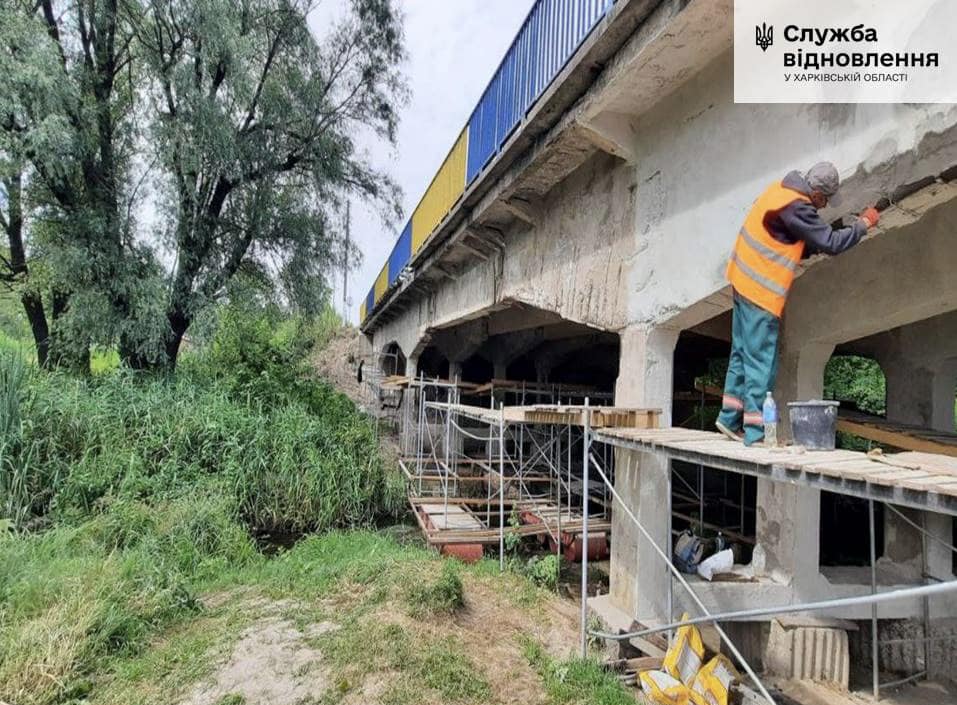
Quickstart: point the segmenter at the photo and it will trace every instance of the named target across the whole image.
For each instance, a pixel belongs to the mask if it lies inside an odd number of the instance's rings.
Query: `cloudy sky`
[[[410,102],[402,113],[396,149],[371,142],[366,146],[375,163],[389,170],[404,191],[403,201],[405,217],[409,216],[457,137],[532,5],[534,0],[399,0],[405,14],[405,28],[408,59],[404,68],[411,93]],[[362,266],[350,275],[348,296],[351,301],[349,320],[356,323],[360,304],[386,259],[404,222],[392,224],[391,231],[383,226],[378,216],[363,204],[354,202],[352,209],[352,233],[364,255]],[[336,290],[336,309],[342,308],[341,281]]]

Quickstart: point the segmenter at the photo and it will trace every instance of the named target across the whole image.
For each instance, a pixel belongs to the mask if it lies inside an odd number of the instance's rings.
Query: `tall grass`
[[[199,611],[198,593],[257,576],[266,582],[315,585],[320,571],[308,540],[297,558],[268,561],[257,549],[252,536],[258,531],[304,532],[369,525],[398,508],[404,495],[400,481],[382,462],[373,425],[348,399],[309,375],[302,362],[310,346],[308,330],[267,319],[239,315],[224,322],[210,349],[193,351],[174,378],[148,376],[121,369],[81,378],[28,366],[18,354],[0,354],[0,701],[29,705],[85,701],[112,663],[141,651],[160,630]],[[328,581],[333,579],[335,561],[326,556]]]
[[[37,516],[73,521],[98,514],[115,501],[136,500],[151,504],[189,495],[221,494],[231,499],[237,516],[253,529],[292,532],[365,525],[397,506],[399,488],[382,463],[371,422],[357,412],[348,400],[322,384],[310,381],[309,393],[302,401],[273,405],[259,398],[239,403],[223,388],[186,375],[175,380],[139,379],[131,373],[116,373],[88,381],[59,374],[37,374],[22,410],[25,417],[20,444],[31,452],[19,454],[4,477],[22,482],[24,474],[37,480],[16,496]],[[0,374],[0,424],[7,408]],[[22,492],[29,491],[32,500],[24,503]]]
[[[36,501],[45,491],[43,479],[47,469],[36,467],[35,446],[31,441],[23,439],[23,425],[21,415],[21,403],[29,368],[18,351],[4,350],[0,352],[0,531],[11,529],[18,530],[23,528],[33,509]]]

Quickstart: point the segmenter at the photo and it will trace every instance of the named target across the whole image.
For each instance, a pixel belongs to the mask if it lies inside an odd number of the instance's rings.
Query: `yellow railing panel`
[[[428,239],[464,192],[466,174],[468,131],[467,127],[462,132],[450,153],[440,168],[412,216],[412,254],[416,253]]]

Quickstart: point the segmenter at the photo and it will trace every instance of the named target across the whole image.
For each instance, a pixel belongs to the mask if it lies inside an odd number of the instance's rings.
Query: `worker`
[[[754,203],[738,235],[727,268],[727,277],[733,289],[732,347],[722,401],[722,410],[716,423],[717,430],[730,438],[743,441],[748,446],[762,441],[764,436],[762,408],[766,395],[775,385],[780,320],[797,267],[802,258],[817,253],[835,255],[854,247],[866,232],[878,222],[879,214],[874,207],[867,207],[849,227],[834,229],[821,219],[817,210],[829,205],[838,205],[839,174],[832,163],[822,162],[814,165],[805,175],[794,170],[768,187]]]

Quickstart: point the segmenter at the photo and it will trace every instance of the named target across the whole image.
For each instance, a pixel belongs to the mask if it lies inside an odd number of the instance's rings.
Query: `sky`
[[[402,111],[395,149],[369,138],[364,146],[375,165],[387,170],[402,188],[404,220],[387,227],[373,209],[361,202],[352,203],[352,235],[364,255],[362,265],[349,275],[348,297],[350,301],[348,321],[357,323],[359,306],[385,261],[399,233],[458,136],[535,0],[397,0],[403,9],[407,55],[404,69],[411,95],[409,103]],[[342,282],[337,280],[334,302],[338,311],[342,309]]]

